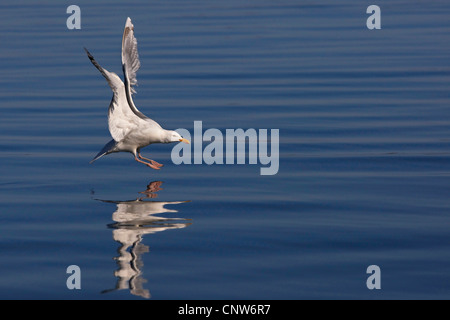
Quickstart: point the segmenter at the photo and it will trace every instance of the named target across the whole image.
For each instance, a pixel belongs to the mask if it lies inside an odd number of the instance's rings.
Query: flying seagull
[[[130,18],[127,18],[123,35],[122,44],[122,67],[124,75],[124,83],[116,73],[110,72],[100,66],[88,50],[84,48],[91,62],[100,72],[106,79],[113,92],[113,96],[109,106],[108,117],[109,130],[113,139],[105,145],[101,151],[92,159],[91,163],[105,155],[117,152],[128,152],[132,153],[137,161],[157,170],[163,165],[153,160],[141,156],[140,149],[151,144],[158,143],[185,142],[189,144],[189,141],[183,138],[175,131],[163,129],[157,122],[147,117],[137,109],[132,99],[132,95],[136,92],[133,87],[137,83],[136,74],[140,67],[140,63],[137,48],[137,41],[134,35],[134,27]]]

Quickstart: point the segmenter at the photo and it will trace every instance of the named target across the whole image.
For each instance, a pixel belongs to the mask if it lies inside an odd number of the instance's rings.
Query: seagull
[[[129,152],[133,154],[136,161],[144,164],[158,171],[163,165],[153,160],[141,156],[140,149],[151,144],[160,143],[183,142],[189,144],[189,141],[183,138],[175,131],[163,129],[157,122],[149,118],[139,111],[133,102],[132,95],[136,92],[133,86],[137,85],[136,74],[140,67],[140,64],[137,47],[137,41],[134,35],[134,27],[129,16],[126,21],[122,42],[122,66],[124,77],[123,82],[116,73],[110,72],[100,66],[89,51],[84,47],[88,57],[92,63],[106,79],[113,92],[113,96],[109,106],[108,115],[108,124],[110,133],[113,139],[106,144],[103,148],[90,162],[91,163],[108,154],[119,152]]]

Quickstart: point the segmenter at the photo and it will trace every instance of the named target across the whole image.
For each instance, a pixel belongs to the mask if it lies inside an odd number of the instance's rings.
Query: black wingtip
[[[92,55],[85,46],[84,48],[83,46],[83,48],[85,51],[90,60],[93,60],[94,59]]]

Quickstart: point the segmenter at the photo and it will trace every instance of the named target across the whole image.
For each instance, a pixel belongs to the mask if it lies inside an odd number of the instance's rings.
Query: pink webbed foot
[[[154,165],[154,164],[146,162],[141,160],[137,157],[135,157],[135,160],[148,166],[149,167],[150,167],[156,170],[160,170],[160,167]]]

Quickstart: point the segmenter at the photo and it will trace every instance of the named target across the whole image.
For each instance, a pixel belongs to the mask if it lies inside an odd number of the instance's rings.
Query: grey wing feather
[[[92,64],[97,68],[107,81],[113,92],[113,97],[109,107],[108,118],[109,130],[114,140],[121,141],[129,132],[129,130],[134,126],[130,126],[136,117],[141,118],[145,117],[138,112],[134,105],[130,105],[128,101],[130,100],[128,91],[124,89],[124,84],[120,78],[114,72],[110,72],[103,68],[99,64],[85,47],[85,50]]]
[[[129,88],[132,93],[137,93],[133,87],[137,84],[137,80],[136,76],[138,71],[140,67],[140,63],[139,58],[137,46],[137,41],[134,35],[134,27],[132,23],[130,18],[127,19],[123,35],[122,46],[122,61],[125,79],[129,81]]]
[[[105,78],[114,93],[117,94],[118,90],[123,86],[123,82],[120,79],[115,73],[107,71],[107,70],[100,66],[89,51],[85,48],[84,49],[88,56],[88,57],[92,63],[100,72]]]
[[[134,103],[132,98],[132,94],[137,92],[132,87],[137,84],[136,74],[140,67],[139,57],[137,47],[137,41],[134,35],[134,27],[132,23],[130,18],[128,16],[124,30],[122,44],[122,67],[124,75],[125,89],[127,102],[129,107],[133,113],[137,116],[142,119],[147,119],[147,117],[138,110]]]

